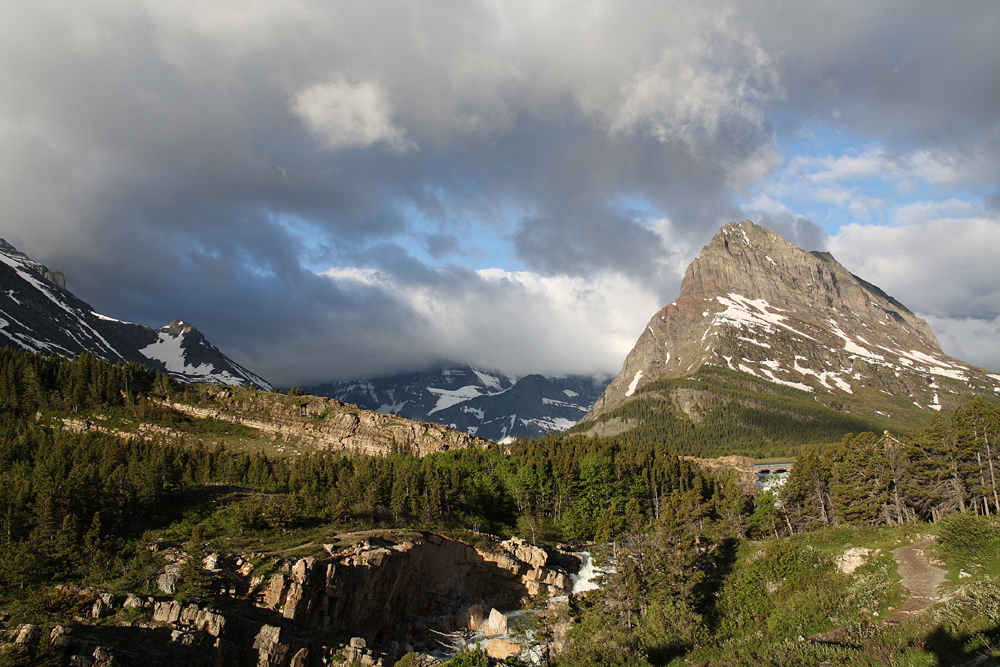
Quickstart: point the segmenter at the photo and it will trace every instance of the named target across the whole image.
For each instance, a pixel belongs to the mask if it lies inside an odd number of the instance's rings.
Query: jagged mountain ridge
[[[996,396],[1000,389],[1000,376],[945,355],[928,324],[879,288],[850,273],[828,253],[803,251],[769,230],[747,221],[725,225],[687,270],[677,299],[654,315],[626,359],[620,372],[582,421],[594,421],[641,395],[643,387],[658,380],[694,377],[703,366],[722,367],[809,392],[824,404],[892,419],[954,407],[977,394]],[[691,405],[680,407],[689,414]]]
[[[363,408],[415,420],[439,423],[464,432],[498,442],[515,437],[539,437],[547,433],[565,430],[575,424],[585,414],[607,384],[592,377],[575,376],[550,378],[535,374],[517,378],[494,371],[458,366],[384,378],[344,381],[306,388],[309,393],[355,404]]]
[[[64,276],[32,260],[0,238],[0,345],[72,357],[86,352],[111,362],[130,361],[161,370],[178,381],[253,387],[271,390],[269,383],[230,359],[211,343],[195,328],[177,319],[157,330],[141,325],[121,321],[96,313],[91,306],[67,291]]]

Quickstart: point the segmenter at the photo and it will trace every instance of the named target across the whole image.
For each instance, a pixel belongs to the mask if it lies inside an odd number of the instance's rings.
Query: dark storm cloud
[[[195,324],[216,344],[276,383],[288,384],[396,370],[450,355],[511,367],[527,358],[552,372],[576,372],[596,358],[611,372],[650,313],[601,315],[615,309],[594,290],[632,291],[622,301],[651,311],[674,294],[685,262],[723,223],[747,217],[735,198],[782,162],[775,129],[822,123],[933,153],[925,163],[949,183],[995,191],[1000,138],[996,117],[997,19],[989,5],[759,3],[735,10],[720,2],[646,2],[571,4],[336,2],[93,2],[8,4],[0,13],[0,183],[4,237],[37,259],[66,273],[71,289],[106,314],[158,326],[177,316]],[[800,215],[770,211],[766,223],[805,248],[823,241],[820,229]],[[482,274],[461,266],[487,257],[514,258],[528,273]],[[516,325],[490,328],[491,316],[552,331],[527,342]],[[567,343],[574,330],[599,340]]]
[[[665,252],[662,241],[658,235],[633,221],[619,217],[607,211],[587,211],[580,214],[574,213],[522,219],[514,235],[515,249],[534,268],[546,274],[586,275],[600,270],[613,270],[641,279],[649,279],[656,275],[657,261]],[[566,235],[565,228],[573,228],[573,235]],[[595,246],[603,249],[601,253],[594,253]]]
[[[743,12],[749,25],[780,64],[787,97],[782,106],[774,109],[787,115],[810,114],[829,127],[876,136],[889,145],[909,150],[919,146],[955,153],[971,164],[962,176],[971,185],[995,187],[1000,168],[1000,122],[996,110],[1000,95],[996,74],[1000,69],[1000,50],[996,49],[1000,20],[995,3],[987,1],[964,2],[957,5],[901,2],[874,3],[852,0],[838,4],[757,2],[757,8]]]

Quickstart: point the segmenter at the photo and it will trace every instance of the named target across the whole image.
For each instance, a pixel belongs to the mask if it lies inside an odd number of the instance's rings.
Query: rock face
[[[58,626],[51,631],[50,646],[68,658],[69,664],[103,664],[120,666],[307,667],[334,664],[391,665],[415,646],[437,647],[441,634],[489,625],[494,634],[506,633],[506,618],[496,609],[520,606],[533,595],[565,595],[572,586],[571,577],[557,566],[549,564],[545,551],[517,539],[479,547],[428,532],[419,540],[394,544],[374,536],[323,561],[311,557],[280,563],[280,571],[267,578],[255,576],[244,557],[219,556],[215,561],[230,596],[216,610],[172,600],[156,601],[129,594],[124,601],[92,590],[69,587],[64,590],[100,610],[101,625]],[[16,645],[31,648],[39,644],[40,626],[21,626],[10,636]],[[120,609],[141,610],[146,621],[130,620],[114,624]],[[499,642],[496,650],[511,655],[517,644]],[[117,625],[107,641],[109,625]]]
[[[334,563],[322,563],[313,558],[297,560],[287,573],[274,574],[268,582],[260,605],[304,629],[364,638],[370,646],[396,641],[422,641],[429,628],[447,631],[482,622],[482,609],[516,607],[526,599],[540,595],[564,595],[573,587],[569,573],[546,565],[546,552],[516,539],[498,544],[496,549],[484,550],[433,533],[418,542],[386,546],[373,539],[340,555]]]
[[[96,313],[92,307],[67,291],[63,274],[49,270],[0,239],[0,331],[0,346],[15,347],[72,357],[86,352],[111,362],[130,361],[161,370],[178,381],[258,387],[269,391],[271,385],[227,357],[192,326],[177,319],[157,330],[137,324],[119,321]]]
[[[171,409],[196,417],[217,419],[250,427],[286,442],[295,442],[305,448],[379,455],[385,455],[397,451],[407,451],[421,456],[455,448],[486,448],[493,444],[487,440],[452,430],[442,425],[418,422],[366,410],[331,399],[306,395],[296,396],[219,387],[207,387],[203,401],[197,405],[176,401],[165,402]]]
[[[873,553],[872,549],[861,547],[854,547],[848,549],[842,554],[836,558],[836,563],[839,570],[846,574],[853,574],[859,568],[865,565],[869,561],[869,556]],[[878,555],[878,549],[874,555]]]
[[[901,410],[937,410],[953,408],[973,394],[1000,392],[1000,376],[946,356],[927,323],[879,288],[850,273],[827,252],[806,252],[752,221],[727,224],[687,269],[678,299],[654,315],[623,364],[623,369],[583,419],[589,422],[633,399],[644,386],[659,379],[687,378],[706,365],[726,368],[835,399],[869,392],[908,398]],[[692,419],[697,421],[698,395],[674,398]]]

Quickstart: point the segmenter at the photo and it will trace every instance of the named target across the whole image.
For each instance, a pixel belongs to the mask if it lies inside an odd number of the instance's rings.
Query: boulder
[[[491,640],[486,647],[486,651],[488,656],[493,659],[500,660],[517,657],[520,653],[522,648],[520,644],[510,640],[501,638]]]
[[[154,606],[153,619],[154,622],[172,623],[179,621],[182,613],[183,607],[182,603],[178,601],[172,601],[168,602],[156,602]]]
[[[289,651],[289,645],[281,643],[281,627],[263,625],[258,633],[253,643],[253,648],[258,651],[257,667],[278,667],[284,665]]]
[[[533,568],[539,568],[545,565],[548,559],[548,555],[544,550],[529,543],[519,538],[515,537],[502,543],[501,546],[516,559],[528,564]]]
[[[21,624],[17,630],[17,635],[14,641],[15,645],[27,647],[33,647],[38,645],[41,635],[41,627],[37,625],[27,624]]]
[[[307,648],[302,648],[293,656],[288,667],[307,667],[309,664],[309,652]]]
[[[491,611],[488,619],[486,623],[483,627],[483,632],[486,637],[493,637],[501,635],[506,635],[508,631],[507,617],[494,608]]]
[[[482,605],[477,603],[469,606],[458,612],[455,619],[458,626],[466,628],[470,631],[477,631],[483,626],[485,610]]]
[[[845,553],[837,557],[836,562],[839,569],[846,574],[853,574],[857,569],[865,564],[868,560],[869,555],[873,550],[861,547],[855,547],[845,551]]]
[[[113,667],[119,663],[111,649],[103,646],[99,646],[93,651],[94,665],[96,667]]]
[[[112,613],[114,605],[114,599],[112,595],[108,593],[101,593],[95,601],[91,609],[91,616],[94,618],[104,618]]]
[[[158,577],[157,582],[158,587],[165,595],[176,595],[180,581],[181,583],[180,567],[176,565],[172,564],[166,566],[164,573]]]
[[[209,553],[203,560],[203,569],[213,572],[220,572],[222,568],[220,555],[217,553]]]
[[[126,598],[123,604],[123,607],[128,609],[133,608],[141,609],[145,606],[144,601],[140,597],[133,593],[129,593]]]
[[[65,653],[70,651],[74,644],[73,640],[70,636],[71,630],[63,626],[55,625],[50,633],[49,642],[51,648],[57,651]]]

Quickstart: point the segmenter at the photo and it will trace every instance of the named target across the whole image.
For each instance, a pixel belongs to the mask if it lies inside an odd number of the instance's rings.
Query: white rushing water
[[[573,582],[572,594],[577,594],[599,588],[599,585],[595,581],[596,577],[604,571],[602,569],[595,566],[589,552],[578,552],[582,559],[582,565],[580,571],[576,574],[570,575]]]

